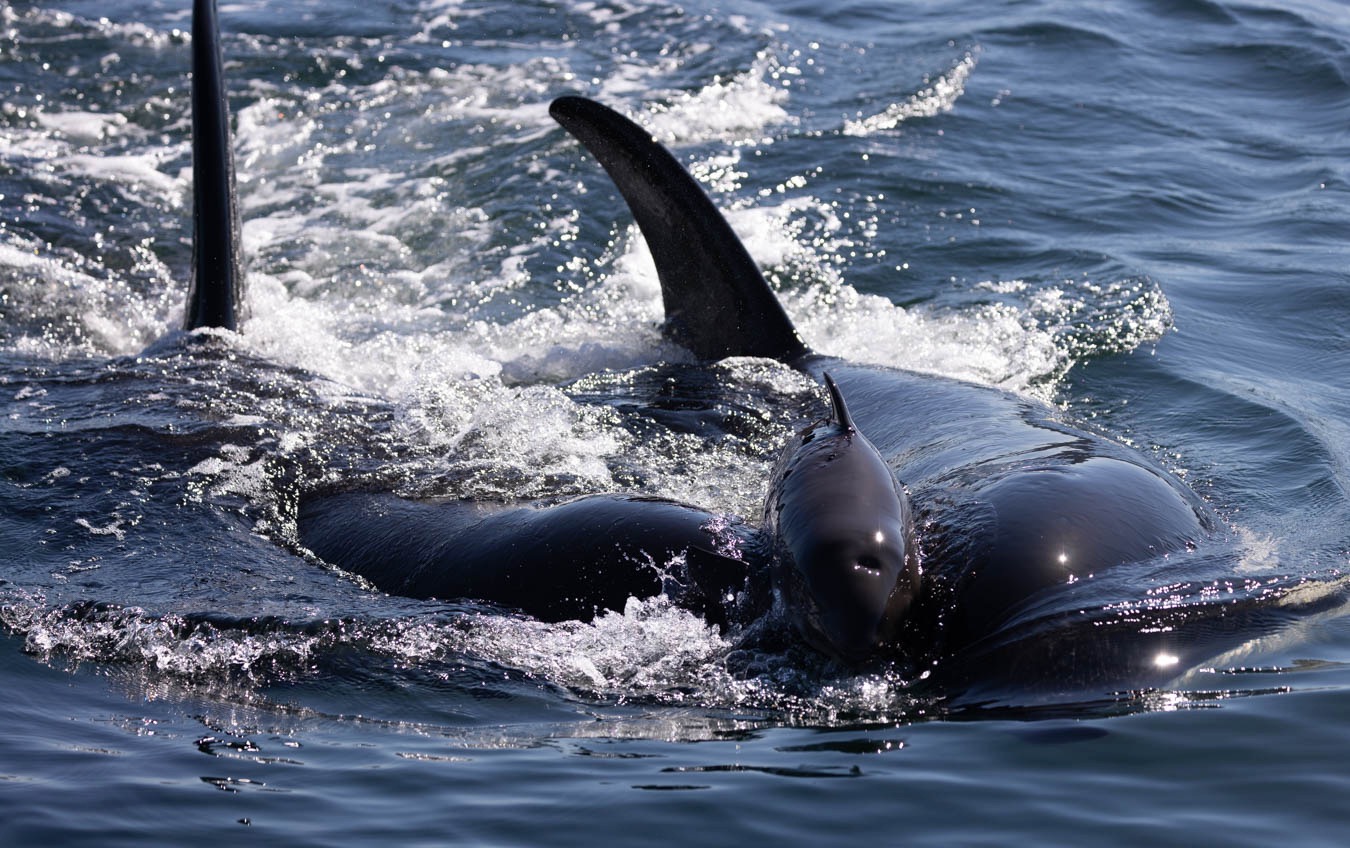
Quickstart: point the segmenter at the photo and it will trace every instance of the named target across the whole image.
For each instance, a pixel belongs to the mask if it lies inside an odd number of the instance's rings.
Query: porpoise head
[[[774,544],[773,582],[776,594],[791,621],[809,645],[845,661],[858,662],[896,638],[920,583],[909,506],[905,493],[876,449],[854,425],[838,388],[828,374],[824,376],[833,406],[833,417],[806,428],[788,444],[778,464],[765,503],[764,525]]]

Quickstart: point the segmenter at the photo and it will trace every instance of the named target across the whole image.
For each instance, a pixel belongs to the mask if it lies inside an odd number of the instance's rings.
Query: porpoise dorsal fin
[[[194,226],[192,282],[185,312],[185,328],[216,327],[234,330],[238,327],[244,282],[239,257],[239,218],[235,189],[234,166],[215,0],[194,0],[192,48],[192,122]]]
[[[628,204],[654,257],[663,295],[667,335],[705,361],[739,355],[760,356],[790,362],[809,352],[746,249],[702,188],[667,150],[641,127],[606,106],[585,98],[567,95],[552,102],[549,113],[590,151],[607,171]]]
[[[828,373],[824,373],[823,378],[830,395],[835,419],[840,428],[849,433],[856,433],[857,429],[848,410],[841,392],[832,378]]]

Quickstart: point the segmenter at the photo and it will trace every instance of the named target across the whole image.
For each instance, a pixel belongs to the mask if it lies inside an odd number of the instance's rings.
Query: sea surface
[[[250,285],[243,331],[177,334],[192,262],[188,2],[70,1],[0,5],[0,843],[7,845],[701,844],[1124,845],[1343,845],[1350,819],[1350,8],[1341,2],[794,2],[615,0],[230,0],[220,7]],[[1209,602],[1270,600],[1265,623],[1165,684],[1093,690],[1006,689],[981,700],[931,694],[896,670],[849,671],[798,648],[758,656],[658,597],[584,623],[543,624],[502,609],[386,596],[307,554],[294,536],[300,494],[351,485],[422,495],[514,500],[617,490],[664,495],[756,521],[773,459],[813,384],[777,363],[743,359],[699,367],[660,337],[661,297],[648,253],[602,169],[547,116],[548,101],[569,92],[597,98],[646,125],[709,188],[815,350],[865,362],[969,380],[1042,400],[1170,468],[1208,501],[1240,544],[1223,572],[1198,590]],[[672,368],[715,385],[690,421],[648,414]],[[1165,584],[1120,588],[1121,617],[1195,597]]]

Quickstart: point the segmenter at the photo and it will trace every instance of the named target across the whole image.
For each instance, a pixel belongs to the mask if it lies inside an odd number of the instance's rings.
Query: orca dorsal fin
[[[239,255],[240,229],[235,187],[234,166],[215,0],[194,0],[192,48],[192,152],[193,158],[194,228],[192,281],[185,313],[185,328],[216,327],[234,330],[238,327],[244,282]]]
[[[841,392],[832,378],[828,373],[823,373],[823,379],[830,395],[835,419],[839,427],[848,433],[856,433],[857,429],[848,410]]]
[[[790,362],[809,352],[746,249],[701,187],[666,149],[641,127],[606,106],[585,98],[567,95],[552,102],[549,113],[602,164],[628,204],[654,257],[663,295],[667,335],[705,361],[739,355],[760,356]]]

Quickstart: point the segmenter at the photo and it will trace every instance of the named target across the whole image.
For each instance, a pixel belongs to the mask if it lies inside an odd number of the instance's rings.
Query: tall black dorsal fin
[[[746,249],[704,191],[672,155],[639,126],[606,106],[582,97],[568,96],[553,101],[549,113],[588,149],[605,168],[627,202],[654,257],[662,289],[668,335],[702,359],[713,360],[736,355],[751,355],[791,361],[809,352]]]
[[[851,433],[856,433],[857,429],[848,410],[841,392],[832,378],[828,373],[823,373],[823,379],[830,395],[835,419],[840,428]]]
[[[194,213],[193,276],[185,316],[185,329],[204,327],[238,328],[244,280],[239,259],[240,227],[235,189],[234,166],[215,0],[195,0],[193,15],[192,141],[193,149]]]

